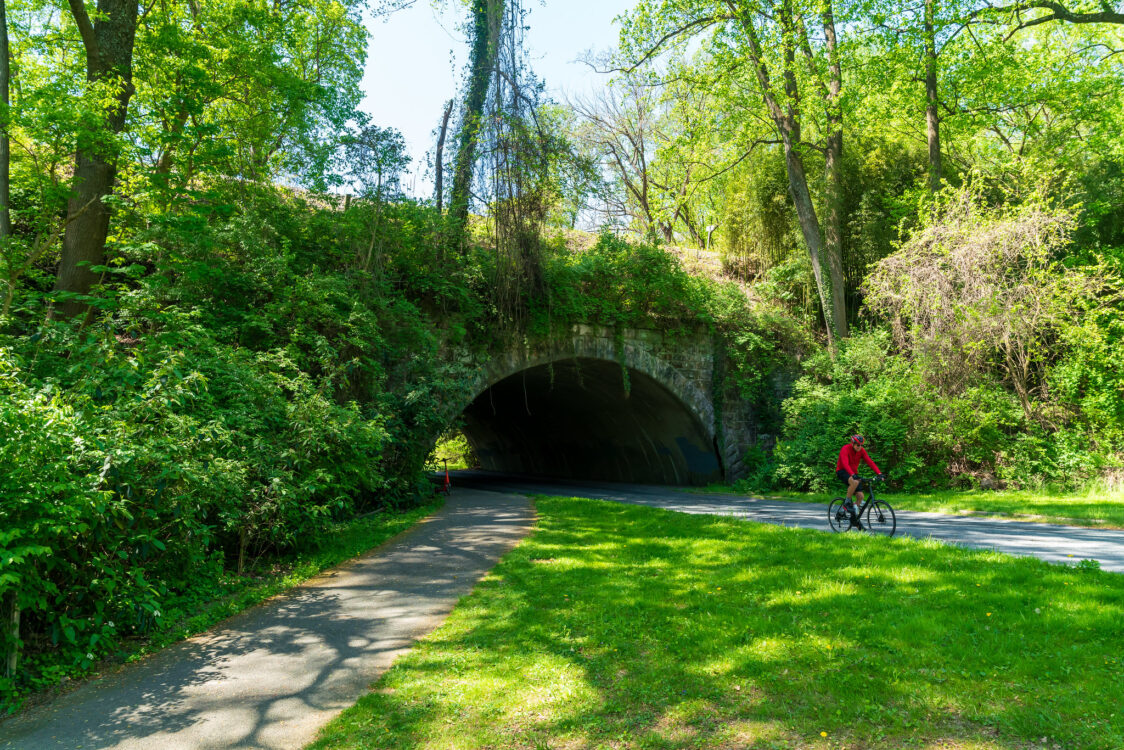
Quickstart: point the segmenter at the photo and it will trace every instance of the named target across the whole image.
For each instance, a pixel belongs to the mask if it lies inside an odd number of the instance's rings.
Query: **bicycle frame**
[[[856,507],[856,514],[860,515],[875,499],[875,495],[871,479],[864,477],[860,477],[859,482],[859,486],[855,491],[864,493],[864,498],[861,504]]]

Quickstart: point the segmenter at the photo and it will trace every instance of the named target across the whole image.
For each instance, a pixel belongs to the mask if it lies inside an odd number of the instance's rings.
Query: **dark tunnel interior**
[[[592,359],[569,359],[527,369],[498,382],[476,398],[463,413],[464,433],[484,469],[547,477],[683,485],[701,485],[722,478],[714,442],[687,406],[651,376],[629,369],[627,393],[623,370],[619,363]]]

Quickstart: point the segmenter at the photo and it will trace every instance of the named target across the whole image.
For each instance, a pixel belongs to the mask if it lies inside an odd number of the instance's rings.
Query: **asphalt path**
[[[534,514],[526,497],[460,489],[453,494],[443,509],[373,551],[238,616],[199,637],[193,638],[0,724],[0,749],[26,750],[114,748],[118,750],[201,750],[205,748],[300,748],[310,742],[325,723],[368,692],[370,684],[419,638],[434,629],[482,576],[533,527]]]
[[[468,487],[500,492],[585,497],[661,508],[678,512],[732,516],[749,521],[830,531],[825,504],[782,501],[722,494],[691,493],[669,487],[601,482],[563,481],[477,471],[454,472],[453,487]],[[1014,521],[895,509],[898,535],[934,539],[967,547],[995,550],[1013,555],[1030,556],[1057,563],[1074,564],[1084,559],[1096,560],[1104,571],[1124,572],[1124,531]],[[893,504],[893,495],[886,498]]]
[[[445,508],[377,549],[230,620],[207,633],[167,649],[0,724],[0,750],[90,749],[147,750],[230,748],[299,748],[311,741],[324,724],[367,692],[370,684],[419,638],[439,625],[461,596],[531,529],[535,516],[525,495],[582,496],[692,513],[734,516],[748,521],[827,530],[826,506],[717,494],[694,494],[666,487],[588,482],[564,482],[478,472],[456,472],[452,497]],[[1097,560],[1105,570],[1124,572],[1124,532],[915,512],[897,511],[899,534],[1072,564],[1083,559]]]

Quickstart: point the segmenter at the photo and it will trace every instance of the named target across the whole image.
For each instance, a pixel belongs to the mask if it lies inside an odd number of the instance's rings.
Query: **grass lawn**
[[[445,624],[401,658],[368,695],[325,728],[314,748],[859,748],[1124,748],[1124,576],[912,540],[822,533],[582,499],[539,498],[537,531],[503,560],[454,611]]]
[[[995,491],[973,490],[948,490],[918,493],[912,492],[882,492],[876,486],[876,492],[892,504],[895,509],[939,512],[955,514],[968,513],[1011,518],[1015,520],[1044,522],[1103,528],[1124,528],[1124,489],[1091,488],[1075,492],[1044,490],[1009,490]],[[833,497],[845,494],[841,485],[839,492],[821,493],[806,493],[790,491],[746,492],[731,486],[715,484],[695,491],[701,493],[730,494],[802,502],[821,502],[826,505]]]

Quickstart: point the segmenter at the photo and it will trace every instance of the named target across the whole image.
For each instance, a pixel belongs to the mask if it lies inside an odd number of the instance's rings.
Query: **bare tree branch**
[[[641,67],[649,60],[660,52],[664,45],[679,37],[696,30],[700,30],[724,21],[734,20],[731,16],[720,14],[695,19],[666,33],[659,39],[654,42],[639,59],[627,67],[619,68],[598,69],[588,58],[585,62],[598,73],[633,73]]]
[[[1004,6],[988,5],[971,13],[971,18],[981,18],[985,16],[1003,15],[1012,16],[1016,19],[1017,25],[1005,39],[1008,39],[1020,30],[1054,21],[1078,24],[1124,24],[1124,12],[1112,9],[1107,0],[1102,5],[1104,10],[1097,12],[1074,12],[1055,0],[1021,0],[1013,4]],[[1023,19],[1024,13],[1042,10],[1047,13]]]

